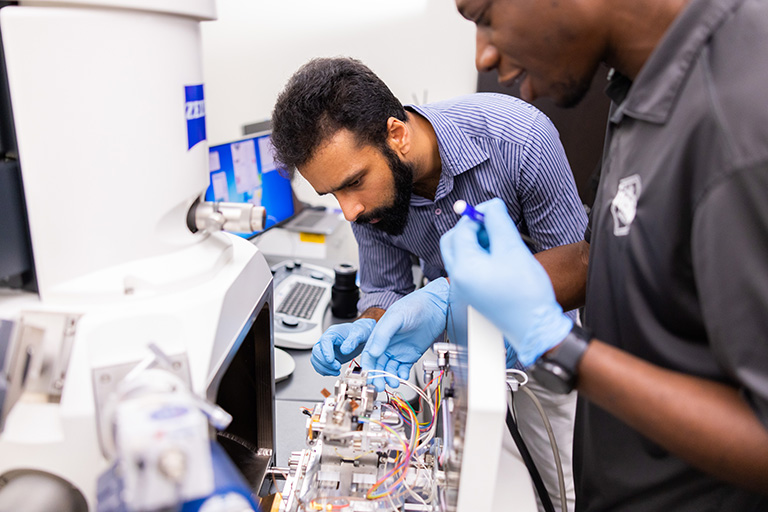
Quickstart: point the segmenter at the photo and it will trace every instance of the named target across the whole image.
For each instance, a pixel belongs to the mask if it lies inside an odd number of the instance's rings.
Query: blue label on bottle
[[[163,407],[151,413],[150,416],[153,420],[165,420],[173,418],[177,418],[187,414],[188,410],[187,408],[180,406],[163,406]]]
[[[190,149],[198,143],[206,139],[205,116],[205,105],[204,101],[203,84],[198,85],[185,86],[185,95],[186,99],[185,106],[185,115],[187,124],[188,138],[188,149]]]

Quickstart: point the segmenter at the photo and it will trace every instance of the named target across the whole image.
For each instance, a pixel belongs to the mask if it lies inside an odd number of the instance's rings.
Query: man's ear
[[[411,132],[409,126],[404,122],[394,117],[390,117],[387,122],[388,136],[387,141],[391,149],[404,158],[411,150]]]

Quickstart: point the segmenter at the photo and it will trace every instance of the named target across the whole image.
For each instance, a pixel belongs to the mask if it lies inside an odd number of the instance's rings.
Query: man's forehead
[[[352,131],[346,128],[340,128],[333,132],[326,133],[317,144],[316,153],[330,146],[349,148],[358,148],[362,146],[360,137]]]
[[[371,152],[376,150],[372,145],[359,143],[359,138],[351,130],[341,129],[325,138],[318,146],[309,160],[299,167],[300,174],[321,194],[331,193],[344,187],[346,183],[355,179],[368,164]]]

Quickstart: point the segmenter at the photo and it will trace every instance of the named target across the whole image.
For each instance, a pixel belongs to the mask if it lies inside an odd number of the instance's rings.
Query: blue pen
[[[457,200],[454,204],[454,210],[457,214],[466,216],[481,225],[477,235],[479,243],[484,249],[489,250],[489,240],[487,232],[484,226],[484,216],[481,212],[477,211],[474,207],[463,200]],[[538,244],[528,236],[520,233],[521,238],[531,252],[534,253],[538,252],[539,248]]]
[[[487,232],[484,226],[484,215],[476,210],[475,208],[463,200],[457,200],[453,206],[454,210],[457,214],[466,216],[480,225],[480,229],[477,234],[478,242],[484,249],[489,250],[489,240]]]

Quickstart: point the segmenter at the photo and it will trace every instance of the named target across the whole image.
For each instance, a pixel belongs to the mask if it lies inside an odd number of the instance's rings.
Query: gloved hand
[[[412,365],[429,349],[437,337],[445,330],[447,313],[449,282],[444,278],[440,278],[393,303],[379,320],[370,337],[361,356],[362,367],[367,370],[383,370],[396,375],[402,379],[408,379]],[[374,375],[373,383],[378,391],[384,391],[385,379],[380,375]],[[399,381],[386,377],[386,383],[395,388],[399,386]]]
[[[512,346],[505,336],[504,341],[506,356],[506,368],[509,369],[515,368],[515,366],[518,362],[517,354]]]
[[[573,321],[564,315],[561,307],[556,301],[551,282],[546,272],[529,251],[508,214],[504,202],[499,199],[493,199],[476,207],[485,215],[484,225],[489,237],[489,250],[483,249],[478,242],[477,232],[480,228],[479,224],[465,217],[452,229],[441,238],[441,252],[454,292],[461,294],[466,301],[499,328],[515,351],[520,362],[527,367],[534,363],[542,354],[562,341],[571,329]]]
[[[332,375],[336,376],[340,374],[341,365],[351,360],[360,354],[376,324],[376,320],[369,318],[362,318],[350,323],[334,324],[326,330],[312,349],[311,362],[317,372],[326,376]]]

